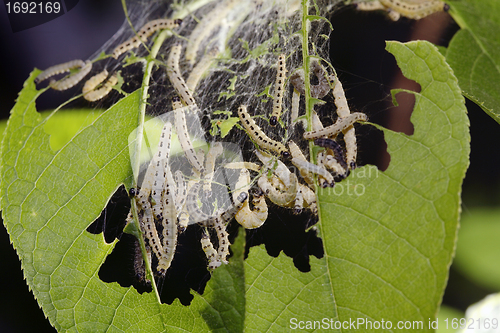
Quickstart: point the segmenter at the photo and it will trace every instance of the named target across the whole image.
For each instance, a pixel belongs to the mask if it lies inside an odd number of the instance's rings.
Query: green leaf
[[[500,268],[498,264],[498,260],[500,253],[500,244],[498,240],[500,237],[500,226],[498,222],[500,219],[500,209],[473,209],[464,214],[463,221],[459,233],[459,239],[455,261],[456,267],[465,275],[472,280],[481,285],[496,290],[500,290]]]
[[[252,319],[287,328],[287,318],[297,317],[301,320],[336,318],[341,321],[347,321],[351,318],[363,318],[374,321],[389,320],[394,323],[401,320],[420,321],[425,323],[423,331],[429,331],[428,321],[435,318],[444,290],[455,245],[459,215],[461,186],[469,161],[469,124],[463,99],[455,77],[437,49],[428,42],[419,41],[405,44],[389,41],[386,48],[395,56],[403,74],[421,85],[421,93],[415,93],[416,103],[412,117],[415,130],[411,136],[383,129],[391,159],[388,169],[382,173],[368,165],[355,170],[350,177],[329,191],[324,190],[319,194],[320,212],[319,228],[324,242],[325,259],[312,260],[313,266],[311,273],[305,274],[285,270],[288,259],[281,257],[270,261],[267,266],[250,256],[246,264],[269,269],[269,277],[264,275],[261,269],[256,269],[259,283],[255,282],[248,292],[247,304],[254,305]],[[261,311],[262,303],[282,308],[283,313],[273,319],[271,311]],[[279,287],[274,293],[272,281],[281,281],[290,295],[277,300],[278,296],[286,296]],[[254,287],[259,296],[253,301],[249,301]]]
[[[219,125],[218,125],[221,131],[221,137],[224,138],[239,120],[239,118],[237,117],[229,117],[229,118],[220,122]]]
[[[44,128],[46,133],[50,135],[50,146],[52,150],[56,151],[60,149],[74,137],[76,133],[93,122],[99,115],[103,111],[87,109],[73,109],[71,110],[65,110],[54,114],[48,118]],[[42,117],[48,117],[53,112],[41,112]]]
[[[453,37],[446,54],[447,61],[453,69],[465,96],[472,100],[494,119],[500,123],[500,79],[500,33],[500,3],[495,0],[463,0],[459,1],[453,1],[449,3],[452,8],[451,14],[462,29]]]

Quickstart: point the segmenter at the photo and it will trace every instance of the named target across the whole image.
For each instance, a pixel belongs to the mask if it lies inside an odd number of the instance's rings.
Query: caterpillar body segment
[[[63,91],[71,88],[77,84],[90,72],[92,67],[92,63],[90,61],[86,61],[84,66],[77,72],[66,77],[59,81],[51,81],[50,86],[53,90]]]
[[[289,158],[290,154],[284,145],[276,141],[271,139],[257,126],[255,122],[248,113],[245,105],[241,105],[238,110],[238,115],[243,126],[246,130],[252,139],[252,140],[256,142],[259,147],[279,153],[285,159]]]
[[[180,71],[179,67],[179,63],[182,47],[180,44],[174,44],[171,48],[167,61],[167,74],[174,88],[181,97],[182,101],[188,106],[192,105],[196,105],[196,103],[191,92],[183,78]]]
[[[34,80],[36,84],[37,84],[45,80],[50,77],[67,72],[73,69],[79,68],[83,68],[86,64],[84,61],[77,59],[78,60],[74,60],[64,63],[49,67],[38,75]]]
[[[245,201],[241,209],[236,213],[235,217],[236,221],[246,229],[253,229],[261,227],[267,219],[268,213],[268,209],[263,195],[258,196],[254,195],[252,202],[254,206],[252,211],[248,202],[249,201]],[[237,191],[249,193],[251,181],[249,170],[243,168],[241,169],[239,178],[235,186],[235,192],[233,192],[233,198],[236,203],[237,200]]]
[[[331,125],[320,130],[314,131],[304,132],[304,139],[310,140],[319,138],[324,137],[335,136],[353,126],[354,123],[361,121],[367,121],[366,114],[357,112],[358,113],[353,113],[348,116],[344,118],[339,119],[335,124]]]
[[[280,54],[278,61],[278,67],[275,84],[273,103],[273,109],[272,114],[270,118],[270,125],[275,126],[277,125],[281,115],[282,110],[282,106],[284,91],[284,86],[286,78],[286,59],[285,54]]]
[[[112,56],[116,59],[122,54],[126,52],[135,48],[139,47],[141,43],[146,42],[149,37],[155,32],[159,30],[168,29],[173,29],[179,26],[182,20],[178,19],[173,20],[171,19],[157,19],[149,22],[145,25],[138,31],[136,36],[134,36],[128,40],[121,44],[116,47],[113,51]]]

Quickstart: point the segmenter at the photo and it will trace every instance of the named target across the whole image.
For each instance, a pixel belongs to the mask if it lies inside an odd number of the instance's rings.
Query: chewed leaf
[[[395,56],[403,74],[421,85],[421,93],[415,93],[416,101],[412,119],[416,131],[410,136],[381,128],[384,132],[391,158],[389,168],[382,173],[372,166],[365,166],[355,170],[348,178],[329,191],[319,192],[320,220],[318,227],[324,244],[325,258],[311,260],[312,272],[304,274],[291,269],[291,260],[283,255],[274,259],[266,257],[263,249],[252,249],[246,262],[247,286],[247,323],[257,330],[277,331],[292,328],[325,318],[333,319],[332,330],[336,321],[347,322],[351,320],[370,321],[390,321],[395,326],[398,321],[418,321],[422,323],[417,331],[429,331],[428,320],[435,317],[443,294],[454,249],[458,224],[461,185],[468,165],[469,147],[469,124],[463,99],[455,77],[439,51],[429,43],[420,41],[404,44],[389,41],[387,48]],[[370,331],[362,323],[351,331]]]
[[[498,88],[500,84],[500,59],[498,48],[500,37],[497,32],[500,28],[500,7],[498,1],[492,0],[475,1],[471,0],[449,2],[452,9],[451,13],[462,29],[452,38],[445,57],[453,69],[465,96],[472,100],[494,119],[500,123],[500,92]]]

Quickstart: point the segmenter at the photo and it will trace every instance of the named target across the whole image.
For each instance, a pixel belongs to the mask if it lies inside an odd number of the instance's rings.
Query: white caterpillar
[[[71,69],[82,68],[87,64],[84,61],[80,60],[73,60],[68,62],[49,67],[41,73],[35,78],[35,83],[39,83],[45,80],[50,77],[66,72],[70,71]]]
[[[179,67],[179,61],[182,48],[181,44],[177,44],[172,46],[167,62],[167,74],[174,88],[181,97],[182,101],[187,105],[196,105],[195,101],[181,74]]]
[[[59,81],[51,81],[50,86],[52,88],[56,90],[61,91],[66,90],[71,88],[77,84],[90,72],[92,67],[92,63],[88,60],[83,67],[81,67],[80,71],[69,76]]]
[[[118,78],[116,74],[114,74],[107,80],[104,83],[99,89],[95,89],[98,85],[104,81],[108,75],[107,69],[89,79],[85,84],[82,90],[84,98],[89,101],[93,102],[101,99],[111,92],[113,86],[117,84]]]
[[[251,210],[248,201],[245,201],[241,209],[236,213],[235,218],[238,223],[247,229],[253,229],[258,228],[263,225],[267,218],[268,214],[268,208],[263,195],[258,196],[254,195],[252,203],[254,204],[253,210]],[[240,172],[239,178],[235,186],[235,190],[233,193],[233,198],[235,202],[237,198],[236,192],[244,192],[248,193],[251,183],[250,174],[247,169],[243,168]]]
[[[280,54],[278,61],[278,66],[275,84],[273,103],[273,108],[272,115],[269,122],[271,126],[276,126],[280,118],[282,110],[282,106],[284,91],[284,87],[286,76],[286,61],[285,54]]]
[[[344,118],[339,118],[335,124],[331,125],[320,130],[307,132],[304,133],[304,138],[309,140],[318,138],[331,136],[335,136],[351,127],[356,122],[363,121],[367,121],[367,116],[363,113],[353,113],[348,116]]]

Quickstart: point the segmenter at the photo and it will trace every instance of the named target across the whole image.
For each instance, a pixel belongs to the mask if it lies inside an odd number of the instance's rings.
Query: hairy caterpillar
[[[179,67],[179,61],[182,48],[180,44],[172,45],[167,62],[167,74],[174,88],[181,97],[182,101],[187,105],[196,105],[195,101],[181,74]]]
[[[278,142],[271,139],[257,126],[255,122],[250,116],[247,111],[247,107],[245,105],[241,105],[238,110],[238,115],[243,126],[247,131],[252,139],[254,141],[262,148],[274,151],[280,154],[283,158],[287,158],[291,155],[287,150],[284,145]]]
[[[185,110],[180,101],[179,97],[175,96],[172,100],[172,103],[174,111],[174,119],[175,127],[181,147],[183,150],[186,157],[189,162],[200,174],[204,174],[204,168],[197,156],[188,133],[185,115]]]
[[[309,187],[302,184],[299,184],[303,197],[304,202],[308,205],[308,207],[313,214],[316,215],[318,214],[317,202],[316,201],[316,196],[315,194]]]
[[[103,98],[110,93],[113,88],[118,82],[118,77],[115,73],[108,78],[104,83],[100,89],[91,90],[101,82],[98,83],[88,91],[83,93],[83,98],[90,102],[94,102],[99,100]],[[104,78],[107,76],[108,72],[104,70],[106,72]],[[92,86],[90,84],[86,89],[88,89]],[[86,86],[90,80],[85,83]],[[97,80],[91,83],[94,84]],[[100,75],[99,73],[95,76]],[[85,85],[84,88],[85,90]]]
[[[286,61],[285,54],[280,54],[278,61],[278,66],[275,84],[273,103],[273,108],[272,115],[269,122],[271,126],[276,126],[280,118],[282,110],[282,106],[284,90],[284,85],[286,77]]]
[[[228,232],[226,230],[226,223],[221,219],[215,219],[214,227],[216,231],[219,243],[217,251],[217,258],[216,256],[217,261],[227,264],[228,263],[227,259],[227,255],[229,255],[229,245],[230,245]]]
[[[159,30],[166,29],[173,29],[179,26],[182,21],[181,19],[171,20],[173,19],[157,19],[149,22],[145,25],[138,31],[136,36],[133,37],[116,47],[113,51],[112,55],[116,59],[122,54],[130,50],[140,46],[141,42],[146,42],[149,37],[155,32]]]
[[[55,82],[56,81],[51,81],[50,86],[53,89],[60,91],[66,90],[71,88],[77,84],[90,72],[92,67],[92,63],[88,60],[83,67],[81,67],[80,71],[69,76],[59,81]]]
[[[80,60],[76,59],[78,60],[74,60],[64,63],[49,67],[38,75],[35,79],[35,83],[37,84],[41,82],[50,77],[69,71],[72,69],[79,68],[83,68],[86,64],[84,61]]]
[[[335,136],[344,131],[350,127],[356,122],[361,121],[366,121],[367,119],[366,115],[362,113],[353,113],[348,116],[344,118],[339,118],[335,124],[331,125],[320,130],[307,132],[304,133],[304,138],[310,140],[308,139],[313,139],[330,136]]]

